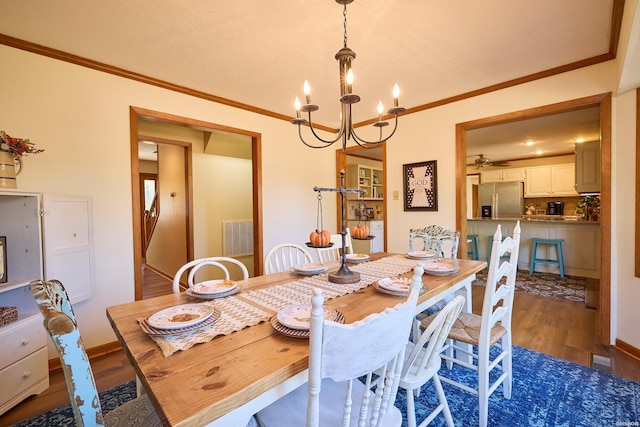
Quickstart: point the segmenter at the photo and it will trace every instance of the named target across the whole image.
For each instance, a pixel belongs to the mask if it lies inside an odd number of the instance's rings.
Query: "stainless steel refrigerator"
[[[524,211],[524,197],[523,182],[520,181],[516,182],[490,183],[483,183],[478,186],[478,218],[484,218],[502,219],[509,218],[520,218]]]

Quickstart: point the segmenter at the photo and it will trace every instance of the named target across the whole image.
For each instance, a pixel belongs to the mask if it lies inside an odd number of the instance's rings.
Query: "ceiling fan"
[[[487,166],[507,166],[511,164],[507,161],[492,161],[488,158],[487,158],[485,154],[477,154],[478,158],[475,161],[476,168],[481,168]]]

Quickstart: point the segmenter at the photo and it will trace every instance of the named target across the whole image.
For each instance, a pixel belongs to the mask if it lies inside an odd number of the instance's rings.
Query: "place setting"
[[[163,309],[157,312],[147,318],[138,320],[140,329],[146,334],[152,336],[164,336],[181,334],[189,332],[196,331],[211,325],[220,317],[221,313],[212,307],[206,304],[184,304]]]
[[[441,258],[440,259],[432,260],[422,263],[424,274],[435,275],[439,275],[439,276],[452,274],[454,273],[458,273],[460,270],[459,266],[453,264]]]
[[[367,254],[359,254],[355,253],[357,254],[345,254],[346,261],[350,263],[360,263],[365,262],[370,260],[370,256]]]
[[[287,306],[278,311],[278,313],[271,318],[270,322],[273,328],[278,332],[287,336],[299,338],[308,338],[309,334],[311,313],[312,306],[309,304],[296,304]],[[331,307],[323,306],[324,315],[324,319],[340,323],[344,323],[344,315],[339,311]]]
[[[324,264],[316,263],[304,263],[296,265],[291,268],[291,272],[297,274],[301,275],[310,276],[320,274],[325,272],[329,269]]]
[[[197,283],[187,289],[185,294],[196,298],[208,300],[222,298],[238,293],[242,287],[238,282],[226,279],[218,279],[214,280],[210,280]]]
[[[411,288],[411,278],[392,277],[388,277],[379,280],[373,283],[373,288],[382,293],[398,296],[407,296]],[[420,295],[427,291],[423,283],[420,290]]]
[[[422,251],[411,251],[406,253],[407,258],[419,260],[423,260],[433,258],[437,255],[435,251],[429,250],[426,250]]]

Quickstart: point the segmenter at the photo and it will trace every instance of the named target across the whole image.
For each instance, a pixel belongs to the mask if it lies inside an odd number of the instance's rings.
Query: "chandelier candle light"
[[[320,137],[314,129],[311,117],[311,113],[319,109],[317,105],[311,104],[311,91],[309,83],[305,79],[304,86],[305,102],[303,106],[297,96],[295,101],[296,117],[291,123],[297,125],[301,141],[310,148],[322,148],[327,147],[342,139],[342,149],[346,150],[347,141],[351,139],[360,146],[364,148],[373,148],[382,142],[392,137],[397,129],[398,116],[407,110],[398,106],[399,90],[397,83],[393,89],[394,106],[386,112],[395,117],[394,130],[387,136],[383,138],[382,128],[390,124],[382,119],[384,108],[381,100],[378,105],[378,120],[372,125],[380,129],[379,139],[375,141],[368,141],[358,136],[354,131],[352,117],[352,105],[360,101],[360,97],[352,92],[354,79],[351,64],[356,56],[355,52],[347,47],[347,10],[346,5],[352,3],[354,0],[336,0],[337,3],[344,6],[343,14],[344,18],[344,43],[343,48],[339,50],[335,57],[339,64],[340,80],[341,124],[336,137],[332,140],[326,140]],[[302,125],[308,125],[313,135],[321,144],[317,145],[309,144],[302,136]],[[308,119],[301,118],[301,111],[308,114]]]

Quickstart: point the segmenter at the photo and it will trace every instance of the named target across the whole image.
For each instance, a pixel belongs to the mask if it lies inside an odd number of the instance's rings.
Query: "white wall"
[[[261,133],[263,150],[262,164],[264,223],[264,247],[268,248],[286,239],[303,245],[315,225],[316,198],[312,188],[316,186],[334,185],[335,153],[331,150],[309,150],[297,141],[297,131],[290,123],[199,99],[0,45],[0,61],[11,66],[0,67],[0,106],[1,128],[12,135],[31,139],[44,153],[24,158],[24,171],[18,179],[18,189],[53,194],[84,195],[93,196],[96,255],[97,296],[74,307],[86,346],[91,347],[116,340],[104,313],[106,307],[134,300],[132,219],[130,161],[129,106],[135,106]],[[325,212],[328,222],[335,223],[335,200],[327,198]]]
[[[312,186],[333,186],[335,182],[335,154],[332,149],[310,150],[297,141],[297,132],[289,123],[179,94],[6,47],[0,45],[0,58],[7,67],[0,67],[0,83],[2,128],[11,134],[29,138],[46,152],[25,159],[25,169],[18,181],[19,189],[51,193],[90,195],[94,198],[96,238],[97,297],[78,305],[76,309],[86,345],[90,347],[113,340],[114,336],[103,314],[105,307],[133,300],[133,270],[131,216],[131,191],[129,159],[129,105],[136,106],[258,132],[262,135],[262,177],[265,251],[279,242],[288,241],[304,244],[315,225],[316,196]],[[523,109],[614,91],[616,70],[612,61],[402,117],[396,135],[387,143],[388,195],[398,190],[400,198],[388,201],[388,251],[405,252],[408,229],[435,223],[450,228],[455,227],[455,124]],[[640,323],[640,312],[634,308],[640,292],[640,279],[633,277],[633,215],[632,196],[634,189],[634,109],[630,94],[614,100],[612,148],[614,162],[612,241],[613,246],[612,303],[612,335],[640,349],[640,334],[635,326]],[[438,212],[403,212],[402,164],[438,160]],[[326,196],[324,210],[326,224],[335,223],[335,200]]]

